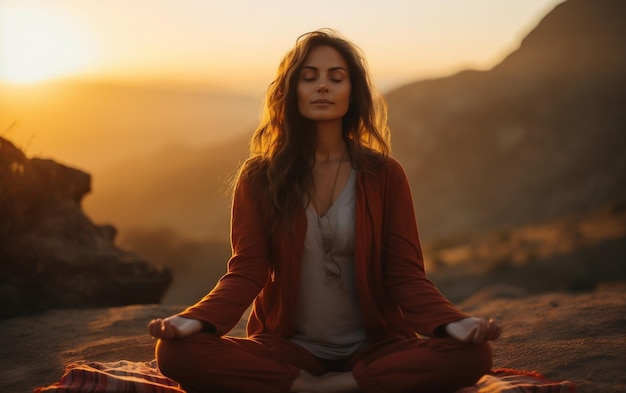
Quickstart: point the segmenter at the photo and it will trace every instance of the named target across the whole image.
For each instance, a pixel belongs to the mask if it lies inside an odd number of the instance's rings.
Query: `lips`
[[[333,102],[327,99],[317,99],[312,102],[312,104],[333,104]]]

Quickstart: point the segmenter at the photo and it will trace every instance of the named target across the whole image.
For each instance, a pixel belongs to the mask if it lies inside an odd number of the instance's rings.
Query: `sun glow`
[[[93,61],[96,52],[90,43],[88,31],[70,16],[53,9],[15,6],[14,7],[4,6],[0,12],[0,80],[7,83],[18,84],[29,84],[80,73],[85,71]]]

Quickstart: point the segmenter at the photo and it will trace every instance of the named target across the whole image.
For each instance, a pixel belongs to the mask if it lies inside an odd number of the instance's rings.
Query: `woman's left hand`
[[[446,332],[452,337],[460,341],[470,343],[482,343],[488,340],[495,340],[500,337],[502,330],[501,326],[497,322],[492,319],[487,320],[487,318],[469,317],[452,323],[449,323],[446,327]]]

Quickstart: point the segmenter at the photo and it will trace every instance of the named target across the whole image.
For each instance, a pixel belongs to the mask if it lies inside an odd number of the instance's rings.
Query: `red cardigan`
[[[358,291],[364,326],[370,340],[397,334],[414,337],[416,332],[428,336],[434,335],[435,327],[467,317],[451,304],[425,275],[424,267],[411,194],[404,170],[394,158],[388,158],[383,166],[373,172],[359,171],[357,180],[354,264]],[[263,195],[245,173],[239,180],[234,193],[231,224],[232,255],[228,263],[228,270],[209,294],[178,315],[203,321],[213,326],[217,335],[225,335],[236,325],[249,305],[254,302],[247,328],[248,335],[272,334],[288,338],[294,333],[294,320],[300,273],[300,266],[307,224],[304,208],[297,214],[294,228],[282,231],[278,225],[271,232],[260,202]]]

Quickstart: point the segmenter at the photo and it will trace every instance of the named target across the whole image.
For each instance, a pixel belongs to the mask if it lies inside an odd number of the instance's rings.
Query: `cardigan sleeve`
[[[245,311],[264,286],[268,278],[269,265],[268,242],[258,195],[254,190],[250,176],[244,173],[240,177],[235,188],[231,213],[231,239],[232,255],[228,262],[227,273],[221,278],[213,289],[196,304],[188,308],[178,315],[188,318],[196,319],[207,323],[214,328],[216,334],[221,336],[229,332],[239,321]]]
[[[431,336],[435,334],[435,329],[439,326],[467,317],[446,299],[431,281],[426,276],[422,252],[417,227],[413,202],[411,193],[406,175],[400,164],[391,158],[385,182],[385,199],[384,203],[386,235],[385,243],[385,284],[394,301],[400,308],[405,318],[413,330],[421,334]]]

